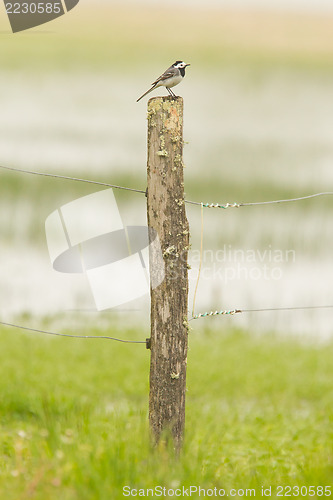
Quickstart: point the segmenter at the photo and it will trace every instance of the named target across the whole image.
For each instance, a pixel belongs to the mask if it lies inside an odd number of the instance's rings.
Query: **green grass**
[[[147,418],[148,398],[149,352],[141,345],[122,345],[106,342],[47,338],[27,335],[14,330],[2,329],[0,340],[0,495],[7,500],[31,499],[98,500],[121,499],[124,485],[134,488],[152,488],[158,485],[169,487],[196,485],[214,488],[255,488],[259,497],[262,486],[293,485],[331,485],[333,478],[333,414],[332,367],[333,345],[318,346],[303,345],[291,340],[279,340],[272,335],[257,337],[237,331],[227,334],[217,330],[199,330],[206,327],[198,322],[191,334],[188,367],[187,417],[185,445],[179,460],[174,457],[172,450],[163,445],[155,449],[150,448]],[[120,333],[111,329],[106,332],[143,340],[147,333],[130,330]],[[107,333],[96,330],[96,334]]]
[[[118,344],[105,341],[58,339],[26,334],[14,330],[0,329],[0,500],[110,500],[122,498],[123,485],[139,488],[160,486],[173,487],[194,485],[223,488],[255,488],[258,497],[262,486],[293,485],[331,485],[333,480],[333,345],[313,346],[276,338],[272,335],[257,337],[245,332],[233,331],[228,336],[223,318],[209,324],[221,325],[221,330],[206,328],[210,320],[197,321],[191,334],[188,369],[186,437],[183,452],[178,461],[167,446],[151,449],[148,430],[149,354],[143,346]],[[332,78],[332,19],[313,16],[281,16],[274,13],[263,17],[249,14],[207,11],[181,11],[154,9],[122,8],[102,11],[78,9],[47,26],[17,35],[2,34],[1,66],[4,71],[23,74],[78,71],[83,73],[104,72],[108,79],[114,66],[125,77],[155,68],[164,60],[172,62],[176,53],[192,64],[191,71],[210,71],[214,78],[235,70],[238,78],[251,82],[254,88],[265,78],[282,70],[307,81],[308,77]],[[185,172],[186,197],[191,200],[225,202],[287,198],[305,194],[304,185],[271,177],[269,168],[277,170],[280,164],[292,165],[321,159],[323,153],[304,144],[296,150],[261,144],[254,150],[241,139],[233,143],[216,144],[205,160],[221,177],[204,180],[188,168]],[[43,221],[52,210],[73,199],[95,191],[94,186],[32,176],[1,172],[1,239],[7,243],[17,239],[23,244],[44,242]],[[139,177],[125,173],[109,179],[92,173],[81,176],[126,186],[145,188],[145,173]],[[148,332],[113,328],[106,331],[96,329],[95,333],[144,340]],[[298,211],[332,206],[332,199],[303,202]],[[250,174],[239,183],[238,166],[247,164]],[[24,238],[17,231],[17,222],[26,222]],[[126,202],[127,193],[117,192],[117,200]],[[172,25],[177,36],[160,28]]]

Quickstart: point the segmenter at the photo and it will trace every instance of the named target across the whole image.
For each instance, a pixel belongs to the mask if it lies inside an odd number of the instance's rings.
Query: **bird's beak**
[[[190,64],[186,64],[185,68],[186,67],[191,65]]]

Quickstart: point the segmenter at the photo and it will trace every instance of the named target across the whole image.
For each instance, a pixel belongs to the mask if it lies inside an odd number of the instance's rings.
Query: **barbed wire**
[[[6,322],[0,321],[0,325],[11,328],[14,328],[35,333],[38,333],[46,335],[78,339],[109,340],[129,344],[145,344],[148,350],[150,338],[143,341],[138,341],[121,339],[109,336],[102,336],[98,335],[94,336],[90,335],[82,335],[66,334],[33,328]],[[232,316],[236,314],[254,312],[290,311],[299,310],[328,309],[333,307],[333,305],[326,305],[322,306],[289,307],[277,308],[247,309],[240,309],[213,311],[201,313],[192,316],[189,320],[190,321],[202,318],[217,316],[225,316],[227,315]]]
[[[203,207],[204,208],[217,208],[221,209],[234,208],[238,208],[247,206],[251,206],[277,204],[300,201],[317,197],[333,195],[333,192],[320,192],[301,197],[286,199],[257,202],[241,202],[227,203],[223,204],[217,203],[206,203],[188,200],[184,200],[185,203]],[[146,195],[146,191],[104,182],[56,174],[47,173],[11,167],[0,165],[0,168],[10,171],[46,177],[56,178],[57,179],[68,180],[96,185],[106,187],[134,192]]]
[[[110,340],[125,343],[142,344],[146,344],[146,341],[139,341],[125,340],[108,336],[100,336],[82,335],[62,334],[64,333],[53,332],[37,329],[32,328],[20,325],[0,321],[0,325],[8,327],[15,328],[36,333],[39,333],[47,335],[57,336],[70,338],[85,339],[99,339]]]
[[[222,209],[233,208],[237,208],[245,206],[255,206],[293,202],[300,201],[317,197],[333,195],[333,192],[321,192],[300,197],[287,199],[276,200],[257,202],[225,203],[227,204],[213,203],[207,203],[185,200],[185,203],[200,206],[202,208],[218,208]],[[11,167],[0,165],[0,168],[11,171],[21,173],[40,176],[86,183],[106,187],[134,192],[147,195],[147,191],[117,185],[103,182],[56,174],[47,173]],[[241,309],[214,311],[195,314],[193,309],[192,316],[189,321],[205,317],[228,315],[234,315],[240,313],[274,311],[318,309],[333,308],[333,304],[326,306],[291,307],[283,308],[249,309]],[[49,335],[74,338],[89,339],[106,339],[126,343],[146,343],[146,341],[136,341],[124,340],[107,336],[91,336],[64,334],[29,328],[24,326],[17,325],[0,321],[1,325]]]
[[[212,317],[212,316],[233,315],[241,313],[258,312],[286,311],[299,310],[325,309],[329,309],[333,308],[333,305],[322,305],[318,306],[305,306],[293,307],[271,308],[247,309],[219,310],[195,314],[197,315],[192,315],[192,317],[188,320],[190,321],[201,318]]]
[[[15,172],[24,173],[28,174],[41,176],[54,178],[74,181],[92,184],[107,187],[124,190],[145,194],[145,191],[127,187],[97,181],[79,178],[68,176],[39,172],[30,170],[21,169],[5,166],[0,165],[0,168]]]
[[[333,192],[321,192],[305,196],[294,198],[277,200],[258,202],[247,202],[219,204],[220,203],[208,203],[188,201],[186,202],[191,204],[200,205],[204,208],[218,208],[222,209],[233,208],[237,208],[247,206],[265,205],[274,204],[279,204],[283,203],[300,201],[313,198],[315,197],[333,195]]]
[[[333,195],[333,192],[322,192],[309,195],[296,198],[276,200],[259,202],[253,202],[231,203],[233,204],[228,203],[224,205],[222,204],[215,203],[208,204],[210,203],[203,204],[203,207],[210,208],[220,208],[224,209],[229,208],[237,208],[245,206],[252,206],[261,205],[276,204],[300,201],[316,197],[322,196]]]

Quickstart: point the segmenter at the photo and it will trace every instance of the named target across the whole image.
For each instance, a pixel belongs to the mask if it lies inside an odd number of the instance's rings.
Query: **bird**
[[[171,89],[173,87],[177,85],[182,81],[185,76],[185,70],[187,66],[191,66],[183,61],[177,61],[170,66],[167,70],[152,83],[152,87],[139,97],[136,102],[138,102],[145,96],[149,93],[156,88],[161,86],[165,86],[169,93],[173,97],[177,97]]]

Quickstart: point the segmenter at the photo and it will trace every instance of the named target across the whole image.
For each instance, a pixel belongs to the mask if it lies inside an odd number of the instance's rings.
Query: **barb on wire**
[[[284,311],[304,310],[319,309],[328,309],[333,308],[333,305],[323,305],[321,306],[308,306],[292,307],[272,308],[250,309],[237,309],[229,310],[213,311],[201,313],[192,316],[189,321],[201,318],[214,316],[227,315],[234,315],[238,313],[261,312]]]
[[[221,315],[235,315],[235,314],[243,312],[243,311],[236,309],[232,310],[229,310],[213,311],[201,313],[194,315],[192,317],[189,321],[196,319],[198,319],[204,317],[216,316]]]
[[[231,208],[238,208],[244,204],[241,203],[235,203],[237,202],[231,203],[222,204],[216,203],[206,203],[188,200],[185,200],[185,203],[195,205],[200,206],[204,208],[220,208],[224,209]]]
[[[70,338],[89,339],[100,339],[111,340],[124,343],[142,344],[146,344],[146,341],[139,341],[125,340],[112,337],[108,336],[100,336],[78,335],[64,334],[60,333],[47,331],[38,329],[35,329],[23,326],[5,322],[0,321],[0,325],[8,327],[16,328],[21,329],[27,331],[49,335],[64,337]]]
[[[321,192],[301,197],[295,198],[276,200],[271,201],[255,202],[228,203],[224,204],[214,203],[208,203],[189,201],[185,202],[196,205],[200,205],[206,208],[218,208],[222,209],[233,208],[237,208],[245,206],[252,206],[261,205],[276,204],[300,201],[317,197],[324,196],[333,195],[333,192]]]
[[[234,202],[236,203],[227,203],[223,205],[224,204],[212,203],[201,203],[202,207],[207,208],[220,208],[224,209],[231,208],[238,208],[242,205],[241,204]]]

